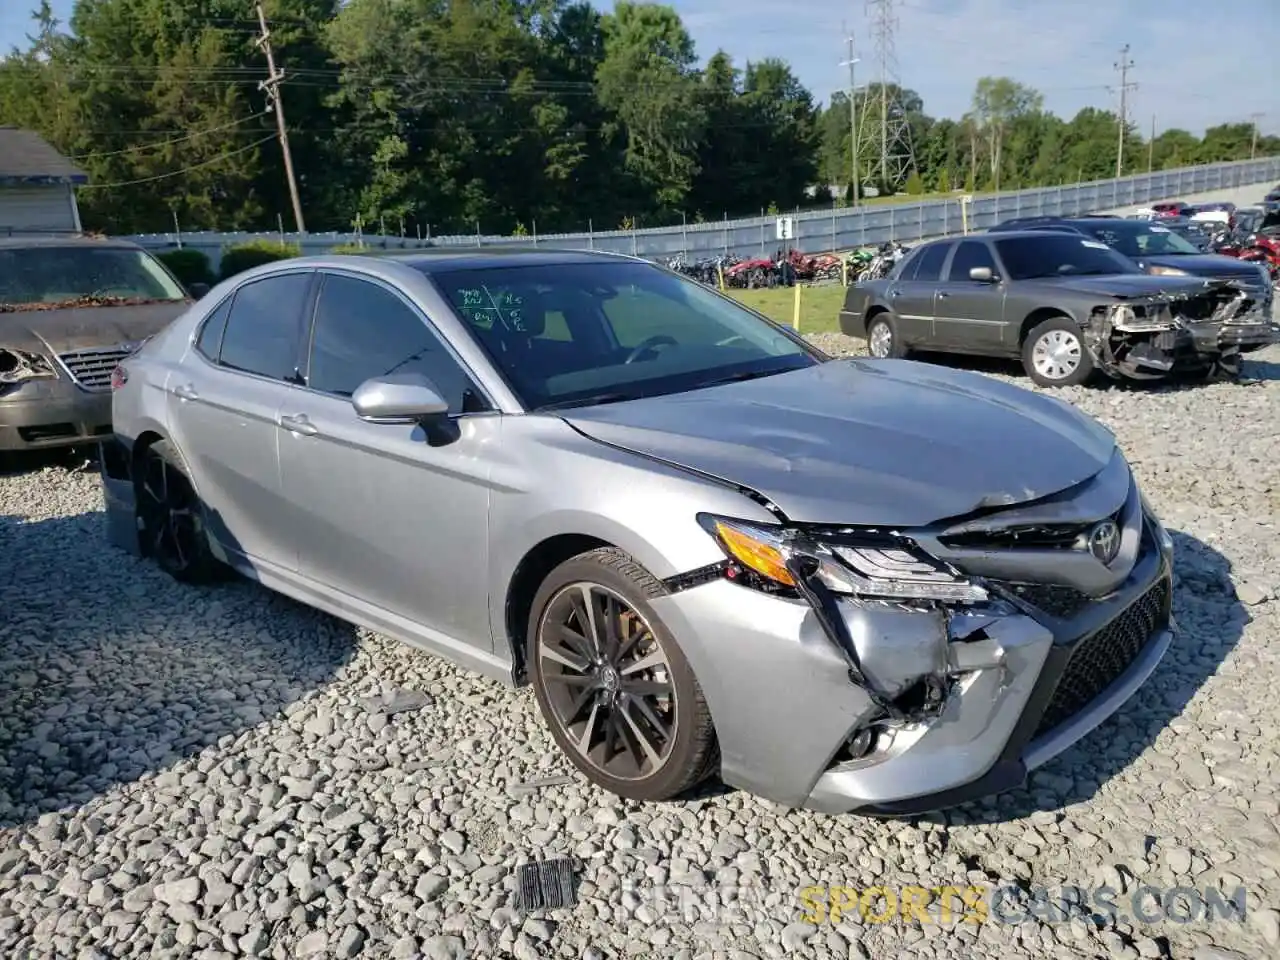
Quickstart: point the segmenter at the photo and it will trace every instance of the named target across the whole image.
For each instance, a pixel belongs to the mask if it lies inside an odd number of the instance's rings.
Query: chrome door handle
[[[198,393],[192,384],[184,384],[174,388],[174,395],[181,400],[186,401],[198,399]]]
[[[308,417],[304,414],[294,416],[284,415],[279,418],[279,425],[295,434],[305,436],[313,436],[319,433],[318,428],[310,422]]]
[[[949,298],[949,293],[945,291],[939,291],[936,295],[940,298]]]

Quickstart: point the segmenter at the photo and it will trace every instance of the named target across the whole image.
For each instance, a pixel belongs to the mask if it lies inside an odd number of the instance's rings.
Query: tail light
[[[124,386],[128,380],[128,372],[126,368],[123,364],[118,364],[112,371],[110,381],[111,390],[117,390]]]

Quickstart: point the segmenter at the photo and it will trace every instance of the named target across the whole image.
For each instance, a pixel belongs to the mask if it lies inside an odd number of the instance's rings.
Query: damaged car
[[[1042,387],[1084,384],[1098,372],[1112,379],[1158,380],[1172,375],[1239,376],[1239,356],[1280,340],[1280,329],[1271,321],[1270,301],[1252,285],[1232,280],[1176,275],[1152,275],[1101,241],[1063,230],[1003,231],[921,244],[888,278],[849,286],[839,320],[844,334],[866,338],[871,356],[901,359],[922,350],[1020,359],[1029,377]]]
[[[284,594],[513,686],[530,685],[554,742],[590,782],[627,799],[676,797],[711,776],[783,804],[831,812],[928,810],[1011,788],[1115,713],[1144,682],[1172,643],[1171,543],[1109,431],[1062,400],[974,374],[889,359],[832,359],[792,332],[704,285],[636,257],[548,250],[308,257],[258,267],[226,280],[114,372],[114,437],[101,458],[112,540],[185,582],[215,580],[228,568]]]
[[[193,299],[157,257],[130,242],[75,236],[41,238],[0,238],[0,453],[96,443],[110,433],[110,375],[117,363],[185,310]]]

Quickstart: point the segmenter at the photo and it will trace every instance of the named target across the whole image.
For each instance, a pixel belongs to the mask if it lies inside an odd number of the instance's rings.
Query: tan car
[[[182,313],[203,290],[187,291],[154,255],[127,241],[74,237],[0,238],[0,452],[41,449],[93,442],[111,433],[110,375],[118,362]]]

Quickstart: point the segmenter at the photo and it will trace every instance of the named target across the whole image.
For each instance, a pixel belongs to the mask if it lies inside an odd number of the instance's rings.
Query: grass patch
[[[795,291],[800,290],[801,299],[800,318],[800,333],[805,334],[829,332],[839,332],[839,312],[844,303],[845,288],[838,283],[792,288],[729,289],[727,293],[745,305],[784,325],[791,326],[793,322]]]

